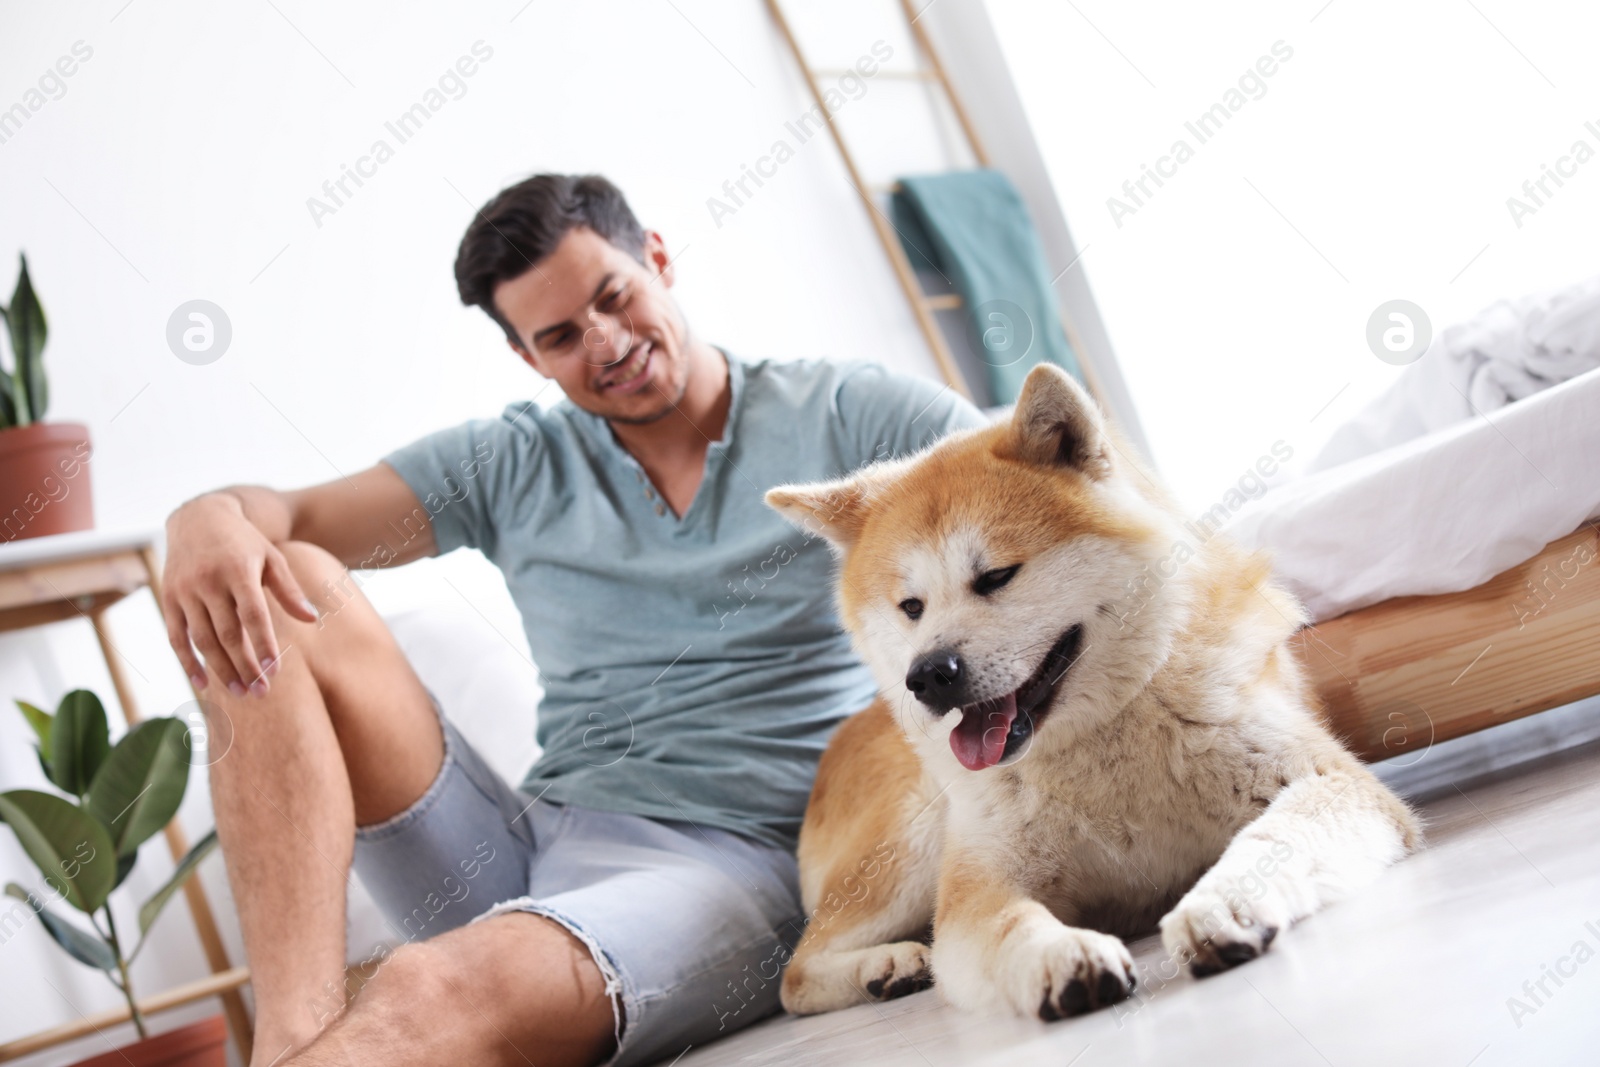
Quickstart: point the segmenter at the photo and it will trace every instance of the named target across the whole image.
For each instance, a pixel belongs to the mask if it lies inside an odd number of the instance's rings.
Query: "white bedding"
[[[1493,411],[1280,485],[1239,512],[1226,528],[1239,542],[1271,551],[1277,575],[1295,590],[1318,622],[1395,596],[1445,593],[1471,588],[1527,558],[1600,514],[1600,370],[1593,370]]]
[[[1338,429],[1306,469],[1314,473],[1499,409],[1600,367],[1600,274],[1576,284],[1493,303],[1471,319],[1443,329],[1419,360],[1406,368],[1392,387]]]

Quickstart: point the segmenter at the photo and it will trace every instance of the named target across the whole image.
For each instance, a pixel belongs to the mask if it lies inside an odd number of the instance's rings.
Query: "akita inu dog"
[[[1136,984],[1133,960],[1120,937],[1160,929],[1165,950],[1200,976],[1255,958],[1290,924],[1369,881],[1420,843],[1415,815],[1330,735],[1288,641],[1307,618],[1295,599],[1270,581],[1268,561],[1213,535],[1186,557],[1182,513],[1106,425],[1092,399],[1060,368],[1040,364],[1029,375],[1009,421],[953,434],[914,456],[880,462],[835,482],[773,488],[764,499],[794,523],[824,535],[840,559],[837,601],[855,647],[880,682],[880,699],[839,727],[821,761],[798,845],[803,902],[813,921],[782,977],[782,1004],[801,1015],[897,996],[934,983],[959,1008],[1058,1018],[1124,1000]]]

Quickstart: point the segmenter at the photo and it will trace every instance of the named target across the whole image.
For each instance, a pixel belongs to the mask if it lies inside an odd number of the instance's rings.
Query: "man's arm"
[[[318,618],[276,544],[298,539],[319,545],[352,568],[378,562],[392,567],[437,553],[430,517],[413,491],[392,467],[381,463],[354,475],[298,490],[283,492],[260,486],[231,486],[198,496],[179,507],[167,520],[167,551],[163,595],[169,640],[198,690],[207,684],[206,674],[193,650],[197,647],[217,680],[238,693],[252,686],[265,692],[267,674],[274,672],[279,649],[265,598],[269,589],[291,616],[310,622]]]

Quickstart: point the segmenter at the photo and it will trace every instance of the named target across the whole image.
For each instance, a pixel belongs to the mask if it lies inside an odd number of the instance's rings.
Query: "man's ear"
[[[675,282],[674,263],[668,253],[662,236],[655,230],[645,230],[645,237],[642,253],[645,266],[654,275],[653,280],[658,280],[664,288],[671,288]]]
[[[854,475],[842,479],[825,482],[777,486],[764,495],[765,502],[796,526],[814,535],[821,535],[840,551],[851,547],[858,538],[867,518],[869,493],[868,484],[864,478]]]
[[[1095,401],[1067,371],[1051,363],[1040,363],[1029,372],[1014,407],[1010,432],[1000,447],[1014,457],[1038,465],[1069,467],[1096,479],[1108,477],[1111,471],[1110,443],[1103,418]]]

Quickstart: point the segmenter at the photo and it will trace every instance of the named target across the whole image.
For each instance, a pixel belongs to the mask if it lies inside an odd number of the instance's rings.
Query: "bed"
[[[1334,728],[1362,759],[1419,758],[1433,744],[1600,693],[1600,565],[1600,534],[1588,525],[1478,586],[1457,593],[1399,597],[1307,627],[1296,637],[1300,652]]]
[[[1364,759],[1418,758],[1431,744],[1600,693],[1600,408],[1599,370],[1588,372],[1503,408],[1280,486],[1243,509],[1226,528],[1237,540],[1272,553],[1275,571],[1306,603],[1315,621],[1297,636],[1300,655],[1336,729]]]

